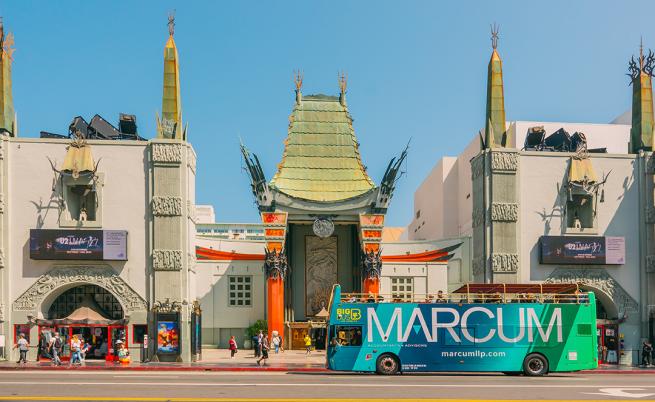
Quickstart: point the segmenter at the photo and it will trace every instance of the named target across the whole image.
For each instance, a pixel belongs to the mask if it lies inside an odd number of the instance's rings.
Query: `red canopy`
[[[545,293],[549,294],[572,293],[579,289],[577,284],[546,283],[544,284],[478,284],[472,283],[464,285],[453,292],[454,293]]]

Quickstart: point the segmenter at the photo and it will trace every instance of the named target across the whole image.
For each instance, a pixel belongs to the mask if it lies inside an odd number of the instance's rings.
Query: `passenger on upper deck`
[[[440,289],[437,293],[436,303],[447,303],[448,301],[444,296],[442,289],[441,291]]]

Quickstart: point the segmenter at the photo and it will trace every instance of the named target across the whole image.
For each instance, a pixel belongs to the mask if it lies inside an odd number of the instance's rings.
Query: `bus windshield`
[[[401,298],[382,295],[342,294],[337,284],[333,289],[329,307],[327,365],[331,370],[373,372],[384,374],[418,371],[494,371],[510,373],[522,372],[529,375],[542,375],[550,372],[592,369],[597,367],[596,309],[594,293],[581,293],[576,286],[563,293],[547,293],[539,291],[489,291],[478,293],[467,291],[452,294],[418,295]]]

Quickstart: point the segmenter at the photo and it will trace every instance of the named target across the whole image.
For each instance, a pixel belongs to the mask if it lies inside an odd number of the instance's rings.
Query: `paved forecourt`
[[[126,372],[88,371],[16,371],[3,373],[0,377],[0,400],[131,400],[138,401],[179,400],[311,400],[315,399],[332,400],[408,400],[415,399],[438,400],[569,400],[655,400],[655,384],[649,375],[620,374],[610,375],[565,374],[542,377],[512,377],[501,375],[451,375],[447,374],[383,376],[329,373],[264,372],[260,373],[200,372]]]

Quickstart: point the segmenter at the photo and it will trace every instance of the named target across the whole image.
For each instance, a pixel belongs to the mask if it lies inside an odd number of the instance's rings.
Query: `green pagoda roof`
[[[295,107],[289,118],[289,127],[282,160],[278,166],[277,172],[270,183],[271,188],[292,197],[319,202],[329,202],[345,200],[365,194],[376,187],[362,164],[357,141],[345,100],[345,93],[340,97],[321,95],[313,95],[303,96],[298,94]]]

